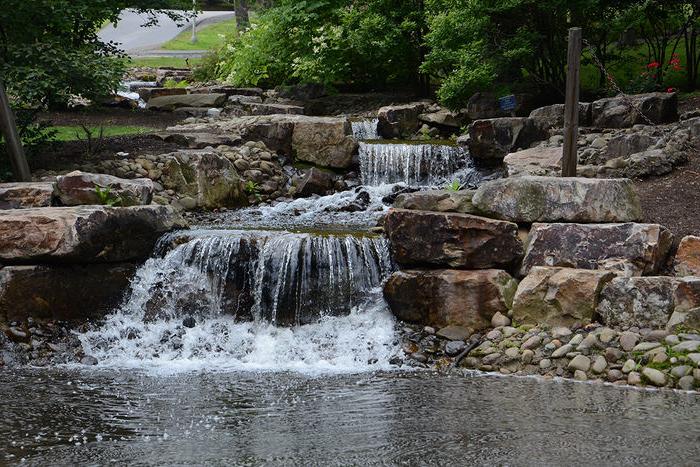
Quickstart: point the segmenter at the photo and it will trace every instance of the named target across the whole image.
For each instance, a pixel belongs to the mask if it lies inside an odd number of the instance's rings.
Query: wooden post
[[[10,107],[9,100],[5,91],[4,84],[0,80],[0,132],[4,137],[5,143],[16,181],[31,181],[31,174],[16,126],[14,115]]]
[[[562,163],[562,177],[575,177],[577,168],[577,149],[578,127],[579,103],[580,75],[580,62],[582,43],[582,32],[581,28],[569,28],[568,45],[567,70],[564,124],[564,141]]]

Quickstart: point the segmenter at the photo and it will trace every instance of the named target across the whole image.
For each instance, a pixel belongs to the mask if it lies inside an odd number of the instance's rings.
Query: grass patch
[[[144,134],[156,131],[158,129],[140,126],[116,125],[111,126],[104,126],[103,137],[120,136],[125,135]],[[56,141],[69,141],[84,140],[87,136],[85,130],[80,126],[53,126],[48,129],[56,131],[55,138]],[[89,126],[88,129],[92,134],[92,138],[98,138],[100,131],[100,126]]]
[[[191,58],[187,59],[178,57],[132,57],[128,62],[128,67],[151,67],[155,68],[162,67],[188,68],[193,66],[200,62],[202,58]]]
[[[197,30],[197,42],[191,43],[191,27],[181,32],[178,36],[162,45],[161,49],[170,50],[208,50],[220,47],[224,43],[226,36],[236,33],[236,25],[235,18],[223,21],[203,26],[202,28]]]

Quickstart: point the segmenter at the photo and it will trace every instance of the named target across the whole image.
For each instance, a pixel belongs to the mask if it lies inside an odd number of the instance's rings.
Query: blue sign
[[[510,95],[502,97],[498,98],[499,104],[499,108],[503,111],[512,111],[516,109],[517,104],[515,95]]]

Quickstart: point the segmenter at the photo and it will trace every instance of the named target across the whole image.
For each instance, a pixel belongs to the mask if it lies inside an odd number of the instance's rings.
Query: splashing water
[[[354,121],[351,122],[353,135],[356,139],[361,140],[376,140],[380,139],[378,132],[378,118],[368,120]]]
[[[462,168],[462,176],[478,177],[478,172],[471,168],[471,163],[468,153],[465,149],[453,146],[428,144],[374,143],[360,143],[359,155],[363,185],[378,185],[401,182],[411,186],[437,186],[447,183]]]
[[[140,268],[132,282],[130,294],[120,309],[108,318],[102,328],[79,335],[85,352],[96,357],[105,365],[189,368],[202,366],[241,369],[281,369],[359,371],[375,369],[377,361],[388,365],[388,357],[395,352],[393,321],[382,299],[380,285],[393,269],[386,240],[379,237],[262,231],[185,231],[163,236],[156,250],[161,255],[150,259]],[[295,327],[275,327],[281,324]]]

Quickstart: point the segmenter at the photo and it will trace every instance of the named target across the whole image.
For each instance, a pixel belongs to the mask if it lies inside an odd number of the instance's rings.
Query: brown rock
[[[73,265],[51,266],[6,266],[0,270],[0,323],[12,321],[23,321],[30,317],[37,319],[74,320],[98,319],[109,313],[119,303],[137,266],[127,263],[114,264]]]
[[[321,117],[314,117],[310,119],[306,118],[295,121],[292,139],[292,147],[295,159],[301,161],[325,167],[343,169],[350,167],[353,157],[358,147],[357,142],[352,136],[351,123],[347,118]]]
[[[614,273],[607,271],[601,271],[577,269],[550,267],[534,267],[526,277],[519,284],[513,303],[513,318],[516,322],[526,324],[545,324],[553,327],[560,326],[569,327],[588,324],[592,321],[600,292],[605,284],[615,277]]]
[[[395,260],[401,265],[430,265],[474,269],[507,268],[513,267],[522,256],[522,244],[518,236],[518,228],[516,224],[467,214],[391,209],[384,219],[384,228],[390,240]]]
[[[548,137],[548,133],[537,125],[535,121],[525,117],[506,117],[492,119],[478,120],[469,125],[469,139],[468,143],[470,154],[474,160],[483,164],[496,164],[501,162],[507,154],[516,150],[530,147],[534,142],[543,140]]]
[[[404,209],[428,211],[470,213],[477,213],[476,208],[472,205],[473,190],[462,190],[458,191],[448,190],[428,190],[411,193],[400,194],[396,199],[393,206],[400,209]]]
[[[419,117],[425,109],[425,103],[418,102],[408,104],[392,106],[386,106],[379,109],[378,114],[378,131],[381,136],[385,138],[409,137],[419,129],[420,125]]]
[[[150,254],[156,241],[163,233],[185,225],[183,220],[170,207],[151,205],[123,208],[97,206],[53,207],[0,211],[0,261],[5,264],[48,262],[86,263],[105,262],[120,262],[144,259]]]
[[[331,190],[334,182],[332,173],[316,168],[312,168],[307,170],[303,178],[299,182],[297,186],[297,195],[301,197],[306,197],[314,194],[321,195],[325,195],[327,191]]]
[[[54,193],[54,184],[51,182],[19,182],[15,183],[0,183],[0,209],[20,209],[36,207],[46,207],[51,205]]]
[[[209,94],[194,94],[172,95],[157,97],[153,97],[148,100],[147,108],[151,110],[172,111],[181,107],[189,107],[206,108],[219,107],[223,106],[227,99],[226,94],[216,93]]]
[[[583,269],[605,269],[621,271],[634,275],[655,274],[664,263],[672,243],[673,236],[666,228],[657,224],[639,224],[635,223],[615,224],[565,224],[561,223],[545,224],[534,223],[531,229],[525,254],[522,271],[526,275],[532,266],[556,266]]]
[[[152,180],[147,178],[129,179],[124,179],[105,174],[95,174],[78,171],[74,171],[65,175],[57,177],[56,186],[56,194],[63,205],[69,206],[98,204],[107,204],[111,201],[119,206],[125,206],[146,205],[150,203],[153,195],[154,187]],[[98,194],[98,190],[102,190],[104,194],[102,199]]]
[[[498,270],[467,271],[453,270],[405,270],[394,273],[385,285],[384,294],[392,311],[398,318],[406,321],[441,327],[449,325],[456,325],[468,328],[471,332],[489,327],[491,320],[496,311],[506,315],[512,303],[512,298],[518,282],[504,271]]]
[[[700,237],[694,236],[686,236],[680,242],[674,263],[674,271],[677,276],[700,276]]]

